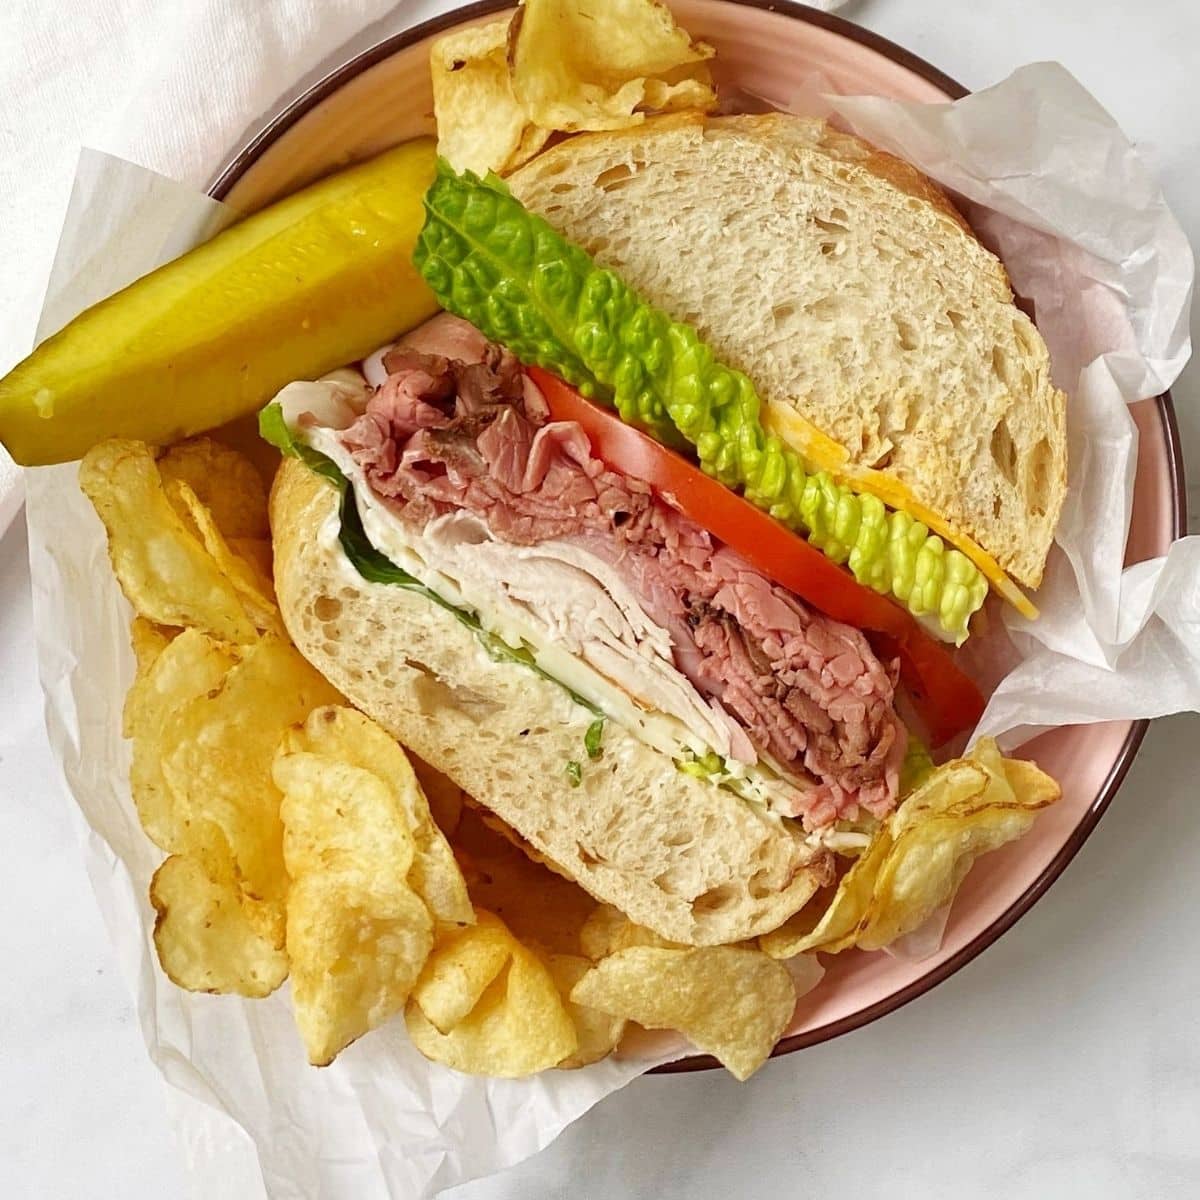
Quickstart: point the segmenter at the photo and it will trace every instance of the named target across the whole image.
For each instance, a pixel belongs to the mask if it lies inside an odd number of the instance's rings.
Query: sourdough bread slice
[[[801,908],[829,874],[828,855],[807,845],[790,824],[762,816],[749,804],[718,787],[680,773],[668,757],[647,747],[610,721],[604,729],[602,757],[589,762],[583,740],[593,716],[562,688],[521,665],[491,660],[473,634],[444,609],[402,587],[368,582],[359,576],[336,544],[338,489],[294,460],[284,460],[270,496],[276,587],[284,622],[299,651],[354,704],[501,819],[533,848],[596,897],[671,940],[698,945],[734,942],[773,929]],[[569,761],[581,762],[580,783],[572,787],[566,768]]]
[[[980,244],[941,191],[911,166],[817,120],[773,115],[714,118],[664,116],[628,130],[573,137],[535,159],[506,180],[516,197],[670,315],[695,326],[723,360],[747,373],[769,408],[786,405],[845,447],[855,465],[884,471],[1028,587],[1039,584],[1066,487],[1065,396],[1052,385],[1047,349],[1035,326],[1015,304],[1000,261]]]

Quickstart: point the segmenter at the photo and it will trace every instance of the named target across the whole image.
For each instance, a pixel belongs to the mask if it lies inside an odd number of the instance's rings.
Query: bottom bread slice
[[[771,930],[801,908],[830,874],[829,856],[807,844],[792,825],[766,816],[730,792],[679,772],[669,757],[648,747],[611,721],[604,727],[601,757],[589,761],[583,740],[594,715],[559,686],[518,663],[494,661],[454,615],[409,589],[361,578],[337,543],[339,489],[295,460],[284,460],[270,496],[276,587],[285,624],[300,652],[355,705],[493,812],[591,894],[673,941],[699,945],[734,942]],[[571,762],[580,764],[578,784],[572,782]]]

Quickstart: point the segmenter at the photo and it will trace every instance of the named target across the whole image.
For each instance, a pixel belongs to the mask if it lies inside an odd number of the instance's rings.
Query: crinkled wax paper
[[[915,106],[862,96],[822,100],[847,125],[920,166],[964,198],[977,228],[1002,253],[1018,291],[1033,301],[1062,386],[1070,393],[1070,495],[1036,624],[1009,620],[1015,664],[996,690],[981,727],[1014,744],[1042,726],[1163,714],[1200,705],[1200,539],[1178,541],[1165,558],[1122,570],[1137,438],[1125,404],[1169,387],[1185,361],[1192,262],[1187,242],[1131,147],[1104,111],[1062,68],[1045,63],[1023,69],[1004,83],[951,105]],[[308,1067],[291,1019],[286,988],[265,1002],[184,993],[166,982],[154,962],[147,883],[159,856],[139,829],[127,793],[128,750],[120,735],[120,709],[133,664],[127,641],[128,612],[108,568],[101,527],[75,485],[74,465],[29,472],[28,516],[39,652],[51,742],[81,813],[88,870],[136,1003],[148,1051],[174,1088],[172,1111],[186,1114],[184,1149],[195,1166],[219,1153],[248,1173],[205,1184],[205,1196],[351,1197],[419,1196],[514,1163],[545,1145],[594,1103],[644,1070],[650,1060],[615,1060],[523,1081],[470,1079],[426,1062],[408,1045],[401,1021],[366,1037],[323,1071]],[[212,232],[225,217],[220,205],[115,158],[84,154],[40,329],[45,337],[79,310]]]

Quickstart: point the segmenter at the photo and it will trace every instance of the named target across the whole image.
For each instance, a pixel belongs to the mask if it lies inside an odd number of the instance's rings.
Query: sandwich
[[[275,581],[283,622],[300,652],[346,697],[502,821],[532,854],[662,937],[687,945],[732,943],[776,929],[836,878],[838,856],[861,852],[934,746],[950,742],[977,722],[983,699],[953,655],[991,591],[1029,613],[1065,490],[1064,404],[1035,326],[1015,304],[1003,270],[936,187],[910,167],[818,122],[781,116],[721,118],[692,114],[651,119],[631,130],[580,135],[546,151],[503,181],[439,167],[414,261],[445,311],[351,369],[285,387],[260,415],[261,432],[287,455],[270,495]]]

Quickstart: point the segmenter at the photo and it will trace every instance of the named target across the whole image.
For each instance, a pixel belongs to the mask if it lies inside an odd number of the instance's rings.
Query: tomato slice
[[[830,617],[863,630],[880,655],[899,658],[902,678],[935,746],[976,725],[985,704],[979,689],[956,665],[950,653],[896,602],[858,583],[852,575],[799,536],[677,454],[621,420],[616,413],[593,404],[572,387],[539,367],[528,367],[528,373],[544,395],[553,419],[577,422],[586,432],[598,457],[625,474],[645,481],[666,500],[736,551],[764,575]]]

